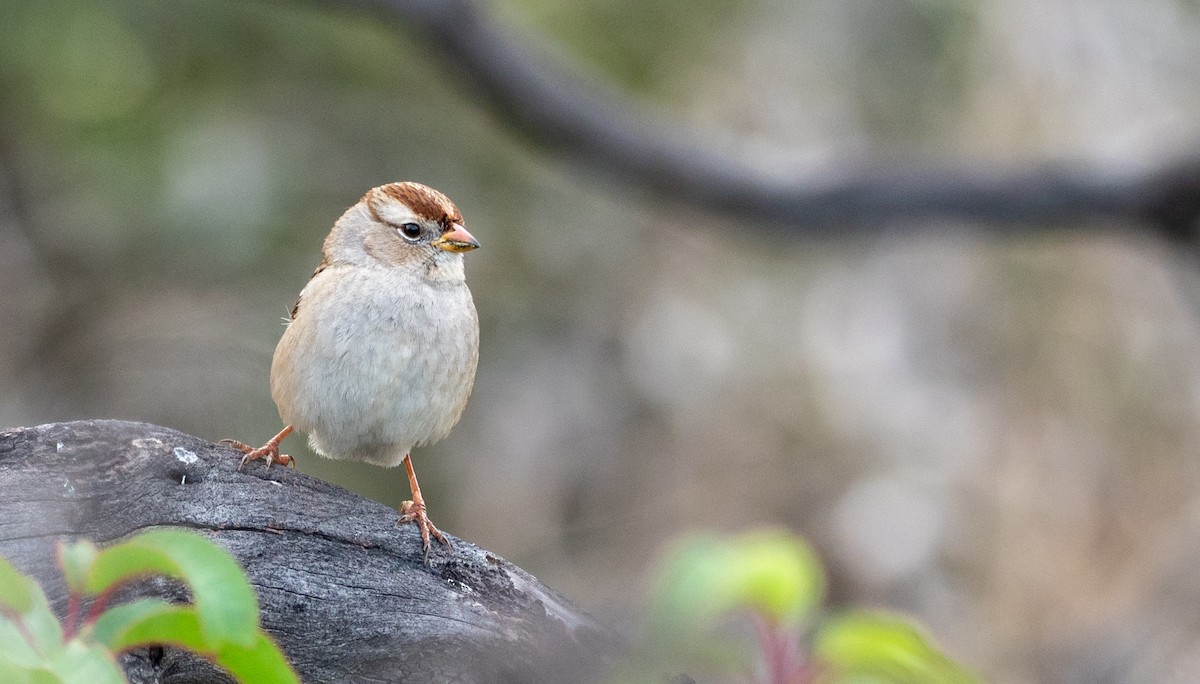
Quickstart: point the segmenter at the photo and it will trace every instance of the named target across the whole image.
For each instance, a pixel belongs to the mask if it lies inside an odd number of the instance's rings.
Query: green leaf
[[[0,653],[6,653],[24,663],[21,652],[24,645],[35,654],[48,655],[58,650],[62,644],[62,627],[51,611],[44,593],[33,579],[21,573],[4,558],[0,556],[0,639],[9,643],[0,648]],[[18,635],[14,638],[10,637],[13,630]]]
[[[34,651],[44,657],[51,655],[59,651],[63,644],[63,632],[62,627],[57,618],[52,612],[45,596],[40,587],[35,582],[32,586],[32,605],[28,611],[14,618],[23,628],[22,639],[27,635],[32,641],[28,642]]]
[[[742,535],[734,541],[732,552],[735,559],[729,571],[735,602],[786,624],[796,624],[809,616],[821,600],[824,583],[823,572],[815,555],[802,539],[783,530],[763,530]]]
[[[696,535],[683,539],[668,556],[657,583],[654,615],[661,627],[689,631],[706,628],[719,616],[730,611],[741,609],[752,611],[781,623],[794,624],[809,616],[820,600],[824,584],[823,574],[814,554],[800,538],[782,530],[763,530],[732,538],[709,535]]]
[[[42,669],[37,669],[30,672],[29,684],[62,684],[64,680],[52,672]]]
[[[827,675],[821,682],[849,682],[866,678],[891,684],[974,684],[979,680],[932,645],[921,632],[901,617],[878,612],[854,612],[829,620],[816,635],[813,648],[814,658],[826,666]]]
[[[723,569],[728,559],[728,549],[720,538],[714,535],[695,534],[680,539],[666,556],[654,590],[654,618],[664,629],[671,630],[692,626],[699,621],[708,621],[715,613],[725,609],[729,602],[728,589],[723,577]]]
[[[24,667],[6,661],[0,655],[0,682],[7,684],[61,684],[62,680],[51,672],[42,668]]]
[[[249,647],[238,645],[230,645],[221,649],[218,653],[216,662],[223,667],[238,680],[244,682],[270,682],[274,684],[299,684],[299,678],[272,640],[260,631],[254,644]]]
[[[206,652],[211,650],[202,633],[197,613],[192,607],[175,605],[158,599],[142,599],[110,608],[97,620],[88,633],[89,638],[117,653],[140,646],[155,644],[171,644],[199,652]]]
[[[80,541],[72,543],[60,543],[57,550],[58,560],[66,581],[69,592],[76,595],[84,594],[87,575],[99,553],[97,547],[89,541]]]
[[[33,594],[36,589],[34,581],[21,573],[9,562],[4,557],[0,556],[0,612],[7,613],[22,614],[30,610],[34,602]]]
[[[78,640],[72,640],[49,661],[49,669],[58,676],[64,684],[126,684],[126,680],[112,653],[99,645],[87,645]]]
[[[228,642],[248,647],[255,645],[258,632],[258,609],[255,595],[236,562],[215,544],[196,534],[179,530],[164,529],[143,533],[102,551],[96,560],[88,577],[87,588],[90,593],[100,593],[132,577],[149,574],[161,574],[181,580],[190,587],[202,632],[210,648],[216,649]]]
[[[206,655],[215,656],[216,662],[243,681],[250,682],[260,681],[277,683],[296,682],[300,681],[273,641],[259,631],[253,646],[247,647],[230,643],[214,651],[205,644],[195,610],[189,607],[174,605],[154,599],[146,599],[122,605],[108,611],[95,623],[90,636],[116,652],[144,645],[169,643]]]
[[[24,667],[33,667],[42,661],[42,657],[29,642],[25,633],[18,628],[17,622],[0,614],[0,662],[7,662]]]

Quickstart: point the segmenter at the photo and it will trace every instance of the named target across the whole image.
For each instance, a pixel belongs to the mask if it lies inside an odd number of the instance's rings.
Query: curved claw
[[[241,460],[239,466],[239,471],[248,461],[261,459],[265,460],[268,469],[275,463],[294,468],[296,468],[295,459],[289,455],[280,453],[278,446],[265,445],[264,447],[243,451],[244,455]]]
[[[264,459],[268,469],[274,463],[296,468],[295,459],[289,455],[280,453],[279,446],[281,441],[292,432],[293,427],[289,424],[278,434],[261,447],[254,448],[242,442],[231,439],[223,439],[218,442],[244,453],[238,468],[240,471],[247,461]]]
[[[415,502],[411,500],[401,502],[399,509],[400,514],[399,523],[413,522],[417,524],[422,539],[423,553],[423,561],[425,565],[429,565],[428,558],[431,546],[431,537],[436,539],[445,546],[450,547],[450,542],[429,520],[424,502]]]

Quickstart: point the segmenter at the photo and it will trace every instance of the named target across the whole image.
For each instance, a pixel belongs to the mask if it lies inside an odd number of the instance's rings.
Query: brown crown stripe
[[[407,206],[418,217],[448,226],[453,223],[462,223],[463,219],[457,208],[450,199],[440,192],[422,184],[411,182],[401,182],[384,185],[379,188],[383,193]]]

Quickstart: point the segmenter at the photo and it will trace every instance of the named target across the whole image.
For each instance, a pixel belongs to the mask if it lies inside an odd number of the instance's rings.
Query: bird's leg
[[[230,439],[224,439],[219,442],[240,451],[244,454],[239,465],[239,470],[244,466],[246,462],[252,460],[265,459],[268,469],[274,463],[278,463],[295,468],[295,460],[289,455],[280,453],[279,448],[280,444],[294,429],[292,425],[287,425],[276,435],[259,448],[253,448],[242,442]]]
[[[427,515],[426,506],[419,487],[412,464],[410,455],[406,454],[403,460],[412,493],[413,499],[402,502],[399,508],[401,515],[399,522],[415,522],[418,526],[421,535],[424,553],[423,560],[428,566],[428,557],[431,545],[430,539],[431,535],[444,545],[449,546],[449,542],[441,532],[432,524]]]

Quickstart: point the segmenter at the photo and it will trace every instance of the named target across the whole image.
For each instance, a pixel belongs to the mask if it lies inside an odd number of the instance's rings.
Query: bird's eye
[[[409,222],[403,224],[398,227],[398,230],[403,237],[408,240],[414,240],[420,237],[422,231],[420,225],[416,223]]]

